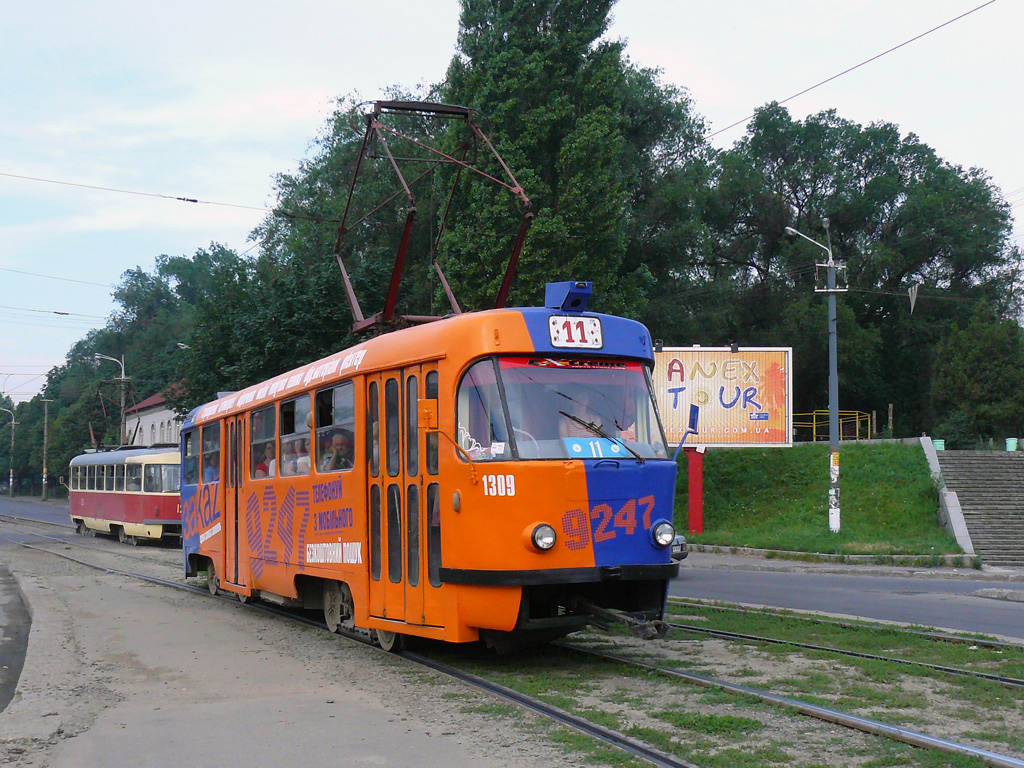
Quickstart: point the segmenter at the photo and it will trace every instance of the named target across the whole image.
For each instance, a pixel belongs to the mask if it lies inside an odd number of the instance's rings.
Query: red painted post
[[[688,512],[689,534],[703,534],[703,515],[704,511],[703,496],[703,465],[704,451],[697,448],[684,448],[684,452],[687,458],[688,470]]]

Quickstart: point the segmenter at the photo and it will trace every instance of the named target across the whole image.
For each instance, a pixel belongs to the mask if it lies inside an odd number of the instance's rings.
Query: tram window
[[[160,465],[161,475],[161,483],[164,493],[178,493],[180,490],[180,466],[176,464]]]
[[[202,451],[203,483],[215,483],[219,479],[220,457],[220,423],[204,426],[202,430]]]
[[[457,432],[459,444],[474,461],[482,461],[511,458],[505,414],[501,402],[493,358],[475,363],[466,373],[460,382],[457,399]]]
[[[105,475],[105,487],[104,485],[106,491],[114,491],[114,465],[107,465]]]
[[[143,488],[144,493],[161,493],[163,490],[161,480],[160,465],[147,465],[144,467]]]
[[[379,473],[379,408],[378,385],[375,381],[370,383],[368,394],[367,430],[368,450],[371,476],[377,477]]]
[[[393,583],[401,583],[403,571],[402,562],[402,522],[401,493],[400,486],[396,484],[388,485],[387,500],[388,508],[387,512],[388,518],[387,522],[388,526],[387,537],[388,563],[389,580]]]
[[[429,484],[427,488],[427,557],[428,579],[430,584],[435,587],[442,586],[439,573],[441,564],[440,507],[440,501],[439,484],[435,482]]]
[[[310,452],[310,427],[312,423],[309,395],[302,396],[282,403],[280,407],[281,458],[280,462],[281,476],[305,475],[309,473],[311,465]]]
[[[425,448],[426,455],[425,459],[427,472],[431,475],[438,475],[438,459],[439,433],[435,431],[426,433]],[[424,393],[425,398],[437,401],[438,397],[438,375],[437,371],[431,371],[426,374],[425,380]]]
[[[117,492],[124,492],[125,469],[125,465],[115,465],[115,477],[114,490]]]
[[[355,425],[354,400],[354,384],[349,381],[332,388],[317,392],[315,398],[316,457],[318,470],[322,472],[333,472],[351,469],[354,465]]]
[[[130,464],[126,466],[126,490],[129,492],[140,492],[142,489],[142,465],[136,464]]]
[[[96,466],[88,466],[86,469],[86,490],[95,490],[96,470]]]
[[[200,474],[199,469],[199,434],[198,430],[191,430],[186,433],[184,441],[184,449],[185,457],[184,461],[185,475],[185,483],[188,485],[194,485],[198,483]]]
[[[406,500],[407,514],[406,519],[407,565],[408,574],[407,581],[410,586],[417,586],[419,582],[420,565],[419,561],[420,555],[420,543],[419,486],[413,482],[407,487]]]
[[[416,375],[407,377],[406,385],[406,470],[408,475],[413,476],[420,474],[418,464],[419,459],[418,442],[419,433],[418,428],[418,384]]]
[[[381,574],[381,509],[380,486],[375,484],[371,486],[370,501],[370,562],[371,576],[373,580],[379,581]]]
[[[386,453],[387,472],[389,476],[394,477],[399,474],[401,453],[400,438],[400,404],[398,379],[388,378],[385,384]]]
[[[252,479],[261,479],[275,476],[277,463],[276,458],[275,438],[276,434],[275,407],[271,405],[253,412],[250,416],[251,453],[250,470]]]

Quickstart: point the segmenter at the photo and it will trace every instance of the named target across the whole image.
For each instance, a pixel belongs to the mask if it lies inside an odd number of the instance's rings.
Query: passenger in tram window
[[[297,474],[309,474],[311,467],[310,452],[308,439],[304,438],[300,438],[296,443],[297,450],[296,455],[295,469]]]
[[[331,443],[325,450],[320,469],[322,471],[336,471],[353,468],[354,450],[352,436],[346,430],[337,430],[331,434]]]
[[[273,476],[271,469],[274,459],[274,446],[272,442],[268,442],[262,446],[262,450],[263,456],[261,460],[257,455],[254,459],[260,459],[255,464],[254,479],[261,479]],[[261,448],[257,447],[255,453],[259,452]]]
[[[204,470],[204,482],[209,483],[216,482],[219,474],[217,466],[218,454],[211,454],[208,458],[208,463]]]
[[[277,462],[275,456],[275,448],[273,443],[268,443],[265,450],[265,455],[267,458],[267,472],[266,477],[273,478],[276,476],[276,472]]]
[[[286,442],[282,440],[281,476],[292,476],[298,473],[297,464],[298,457],[296,440],[290,440]]]

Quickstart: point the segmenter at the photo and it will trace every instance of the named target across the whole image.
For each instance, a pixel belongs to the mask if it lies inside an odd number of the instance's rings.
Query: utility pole
[[[120,384],[120,420],[119,431],[120,437],[119,442],[120,446],[124,446],[126,438],[125,419],[126,391],[127,384],[129,379],[125,376],[125,368],[123,354],[120,359],[98,353],[94,353],[94,358],[97,363],[102,359],[112,361],[119,364],[121,369],[121,376],[118,380]]]
[[[15,413],[11,410],[4,408],[0,408],[0,411],[3,411],[11,415],[11,435],[10,458],[9,484],[8,489],[9,497],[13,498],[13,488],[14,472],[13,468],[14,450],[15,427],[17,424]]]
[[[786,232],[807,240],[825,251],[828,257],[827,263],[816,262],[816,267],[826,269],[826,289],[815,288],[815,292],[823,292],[827,293],[828,311],[828,340],[829,362],[828,388],[829,410],[829,471],[828,520],[829,528],[832,533],[839,533],[841,525],[840,502],[839,424],[838,403],[837,342],[837,325],[836,292],[846,292],[846,288],[837,288],[836,271],[845,267],[836,267],[830,245],[829,221],[826,217],[822,222],[826,232],[828,246],[824,245],[791,227],[786,227]]]
[[[43,453],[42,470],[42,501],[48,501],[47,489],[48,471],[47,461],[48,449],[48,407],[52,399],[43,399],[44,407]]]

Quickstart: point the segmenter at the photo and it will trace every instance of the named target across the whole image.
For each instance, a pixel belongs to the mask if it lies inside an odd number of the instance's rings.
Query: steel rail
[[[447,665],[407,651],[394,654],[412,663],[429,668],[529,710],[545,716],[558,723],[588,735],[607,745],[640,759],[658,768],[700,768],[696,765],[680,760],[623,735],[595,724],[526,695]],[[205,588],[87,562],[73,556],[19,541],[0,535],[0,539],[33,550],[65,559],[98,571],[201,594],[209,594]],[[263,603],[256,603],[245,606],[297,623],[325,631],[329,631],[324,623]],[[358,642],[372,644],[370,637],[344,631],[337,633]],[[223,599],[237,602],[224,593]]]
[[[695,765],[681,760],[649,747],[609,729],[604,728],[547,703],[472,674],[408,651],[404,651],[399,654],[409,660],[442,673],[460,681],[485,690],[499,697],[546,716],[566,726],[582,732],[654,765],[669,768],[699,768]]]
[[[670,628],[694,633],[710,635],[726,639],[745,640],[777,645],[782,645],[869,660],[887,662],[920,667],[949,674],[988,680],[1012,687],[1024,688],[1024,680],[954,667],[943,666],[920,661],[881,656],[864,652],[847,650],[797,641],[764,637],[756,635],[714,629],[692,625],[667,623]]]
[[[599,658],[635,666],[704,687],[752,697],[766,703],[793,710],[804,715],[863,732],[884,737],[913,746],[975,758],[994,768],[1024,768],[1023,760],[918,732],[909,729],[846,713],[766,691],[697,674],[664,667],[617,654],[581,648],[577,646],[567,646],[576,651]]]
[[[886,629],[897,627],[904,633],[919,637],[953,643],[972,644],[989,648],[1007,648],[1024,649],[1024,643],[993,639],[985,637],[974,637],[946,632],[915,630],[911,628],[919,625],[900,622],[882,622],[871,620],[852,622],[823,618],[820,615],[795,609],[754,608],[741,605],[723,605],[713,601],[704,601],[698,598],[669,597],[668,601],[670,605],[702,607],[716,610],[775,617],[799,619],[803,621],[844,628],[861,629],[868,627],[875,627]]]

